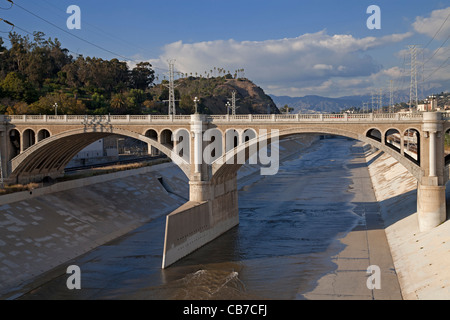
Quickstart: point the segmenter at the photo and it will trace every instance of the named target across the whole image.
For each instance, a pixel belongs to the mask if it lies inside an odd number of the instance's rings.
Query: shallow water
[[[55,277],[21,298],[25,299],[302,299],[303,294],[313,289],[316,281],[322,276],[336,269],[330,258],[343,247],[337,240],[362,222],[362,218],[352,211],[356,207],[350,202],[354,194],[349,190],[353,179],[347,166],[352,158],[353,140],[337,138],[321,140],[283,162],[278,173],[273,176],[258,177],[254,176],[239,183],[239,198],[240,224],[219,238],[165,270],[161,270],[165,217],[160,217],[140,228],[65,265],[76,264],[81,268],[81,290],[68,290],[66,284],[68,276],[62,268],[52,273]]]

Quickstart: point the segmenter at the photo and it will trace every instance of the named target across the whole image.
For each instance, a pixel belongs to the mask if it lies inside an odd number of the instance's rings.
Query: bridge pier
[[[419,183],[417,190],[417,206],[419,229],[422,232],[428,231],[432,229],[440,224],[446,220],[446,205],[445,186],[426,186]]]
[[[166,268],[172,264],[218,237],[235,226],[239,224],[238,201],[237,180],[235,174],[225,181],[221,181],[214,183],[202,181],[190,181],[190,201],[185,204],[171,213],[166,218],[166,225],[162,268]]]
[[[419,230],[422,232],[429,231],[446,220],[446,203],[444,171],[445,167],[444,158],[444,134],[442,120],[442,114],[438,112],[424,112],[423,117],[424,123],[422,127],[424,134],[424,147],[421,161],[425,164],[424,169],[424,175],[418,183],[417,194],[417,207]]]

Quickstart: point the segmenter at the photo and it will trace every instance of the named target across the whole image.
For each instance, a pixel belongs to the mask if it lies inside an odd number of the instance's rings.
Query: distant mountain
[[[286,103],[289,107],[294,108],[293,113],[327,113],[338,112],[350,106],[357,106],[361,105],[361,101],[357,99],[345,98],[347,99],[335,98],[331,98],[313,95],[303,96],[305,97],[299,97],[279,96],[269,95],[276,104],[278,108],[282,108]]]
[[[363,95],[345,96],[336,98],[332,98],[314,95],[309,95],[302,97],[276,96],[269,94],[269,95],[278,107],[281,108],[285,105],[287,105],[295,110],[291,113],[327,113],[340,112],[341,110],[353,107],[362,108],[364,103],[368,103],[369,108],[371,108],[372,99],[372,95]],[[401,92],[396,92],[393,98],[393,103],[408,102],[409,100],[409,89]],[[384,92],[382,96],[382,105],[385,106],[389,104],[389,93]],[[437,92],[436,89],[430,89],[424,92],[424,97]],[[378,106],[378,95],[374,94],[373,99],[375,108]]]

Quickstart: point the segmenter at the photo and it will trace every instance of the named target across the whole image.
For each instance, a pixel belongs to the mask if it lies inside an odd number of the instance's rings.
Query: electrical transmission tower
[[[393,97],[393,80],[390,80],[390,95],[389,108],[389,112],[394,112]]]
[[[371,92],[371,111],[373,114],[374,110],[374,94],[375,93]]]
[[[175,115],[176,113],[175,102],[179,100],[175,100],[174,87],[175,89],[174,78],[174,64],[175,60],[171,59],[173,60],[168,60],[169,66],[169,84],[164,86],[169,87],[169,100],[163,100],[167,102],[169,102],[168,113],[170,115]]]
[[[231,107],[233,117],[235,114],[236,116],[236,109],[240,107],[238,106],[236,106],[236,101],[240,99],[236,99],[236,91],[233,91],[232,93],[231,104],[230,109]],[[230,100],[229,98],[228,100]]]
[[[382,113],[382,90],[380,87],[379,91],[378,102],[378,112],[380,112],[381,111]]]
[[[368,102],[363,102],[363,113],[368,113]]]
[[[417,108],[418,104],[417,81],[417,59],[416,61],[417,53],[417,45],[409,45],[408,47],[410,51],[411,59],[411,72],[410,93],[410,111],[413,105],[414,104]]]

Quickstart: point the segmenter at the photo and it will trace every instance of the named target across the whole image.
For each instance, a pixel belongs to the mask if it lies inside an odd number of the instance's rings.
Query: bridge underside
[[[56,178],[64,175],[64,169],[71,160],[84,148],[98,140],[111,134],[105,133],[84,133],[67,136],[56,140],[42,142],[44,145],[30,153],[26,161],[22,161],[14,170],[9,177],[9,182],[21,183],[25,183],[33,181],[40,181],[46,177]]]

